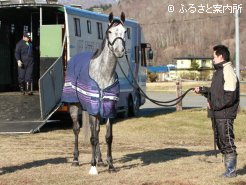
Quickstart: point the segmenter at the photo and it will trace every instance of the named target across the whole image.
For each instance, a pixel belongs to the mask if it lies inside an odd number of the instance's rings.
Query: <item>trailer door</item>
[[[63,25],[42,25],[40,29],[40,73],[41,77],[39,80],[40,103],[41,109],[41,115],[42,119],[48,119],[57,108],[59,108],[62,91],[64,80],[62,52]]]
[[[41,115],[42,119],[46,119],[49,118],[56,109],[59,108],[63,85],[64,81],[63,70],[63,66],[62,57],[60,57],[46,72],[40,79],[39,82],[40,99],[41,109]]]

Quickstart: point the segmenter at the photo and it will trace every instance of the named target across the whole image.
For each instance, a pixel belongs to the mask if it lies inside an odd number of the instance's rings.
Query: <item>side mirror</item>
[[[153,58],[153,51],[150,47],[147,52],[147,54],[148,60],[152,60]]]

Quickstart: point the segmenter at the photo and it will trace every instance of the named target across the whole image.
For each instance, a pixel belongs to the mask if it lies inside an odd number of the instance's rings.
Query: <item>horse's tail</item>
[[[82,111],[82,128],[83,138],[83,142],[87,144],[90,144],[91,131],[90,130],[89,115],[87,111]]]

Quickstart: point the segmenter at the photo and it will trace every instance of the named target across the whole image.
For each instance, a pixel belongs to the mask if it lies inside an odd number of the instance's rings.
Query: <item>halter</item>
[[[108,32],[110,28],[114,26],[114,27],[119,25],[120,24],[124,25],[122,21],[121,20],[117,20],[117,19],[113,21],[112,21],[108,28],[106,32],[107,33],[106,38],[108,42],[108,46],[110,50],[114,55],[115,56],[114,52],[113,51],[109,46],[110,46],[112,47],[116,41],[117,39],[118,41],[118,39],[122,41],[124,49],[125,49],[125,40],[121,37],[116,37],[111,43],[109,40]],[[123,56],[122,57],[118,57],[118,58],[122,58]]]

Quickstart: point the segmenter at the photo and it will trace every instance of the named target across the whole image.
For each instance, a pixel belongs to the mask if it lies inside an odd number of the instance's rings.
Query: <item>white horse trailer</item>
[[[53,113],[64,109],[65,106],[61,106],[60,100],[64,81],[64,72],[71,57],[80,52],[87,51],[96,51],[100,46],[105,36],[108,24],[108,15],[101,14],[85,10],[57,4],[49,4],[38,1],[39,3],[28,1],[28,4],[4,4],[0,5],[0,99],[1,103],[0,114],[0,132],[34,132],[47,122]],[[118,64],[117,71],[120,83],[120,99],[117,106],[119,112],[127,116],[133,116],[137,114],[140,106],[144,104],[145,99],[139,92],[139,90],[132,87],[131,83],[145,91],[146,85],[146,55],[145,51],[148,45],[144,43],[143,36],[140,25],[136,21],[127,19],[124,24],[127,29],[126,36],[126,52],[129,59],[129,66],[126,57],[121,58],[118,62],[123,69],[122,73]],[[17,64],[14,55],[15,45],[22,37],[24,31],[31,31],[34,51],[34,71],[33,76],[34,92],[34,96],[23,96],[18,92],[17,69]]]

